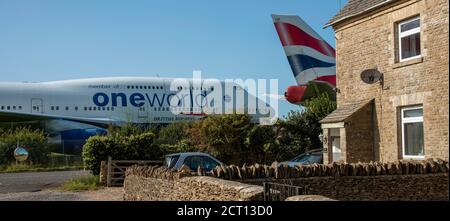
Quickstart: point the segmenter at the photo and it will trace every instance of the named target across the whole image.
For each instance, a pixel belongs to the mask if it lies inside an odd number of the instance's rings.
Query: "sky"
[[[193,0],[185,1],[171,0],[0,0],[0,81],[17,82],[27,81],[36,82],[84,78],[122,76],[153,77],[184,77],[191,78],[194,70],[202,70],[202,77],[220,79],[278,79],[279,94],[283,94],[285,88],[296,83],[272,22],[270,14],[295,14],[300,16],[331,45],[336,45],[332,28],[323,29],[324,24],[345,4],[346,0]],[[286,115],[289,111],[299,109],[298,105],[293,105],[281,100],[279,104],[280,116]]]

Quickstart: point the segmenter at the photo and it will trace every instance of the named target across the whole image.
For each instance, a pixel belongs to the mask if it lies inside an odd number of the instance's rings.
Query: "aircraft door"
[[[138,107],[138,118],[140,123],[148,123],[149,108],[147,104],[146,102],[146,104],[140,107]]]
[[[43,101],[42,99],[34,98],[32,99],[31,100],[31,113],[43,113]]]

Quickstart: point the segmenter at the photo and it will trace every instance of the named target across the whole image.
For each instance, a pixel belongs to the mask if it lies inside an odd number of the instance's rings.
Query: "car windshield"
[[[308,154],[304,154],[306,155],[301,155],[297,157],[290,161],[295,162],[304,162],[308,161],[310,155]]]
[[[321,163],[322,159],[322,154],[318,153],[306,153],[308,154],[304,154],[297,157],[292,160],[291,161],[291,162],[306,163]]]
[[[308,162],[312,164],[314,163],[318,163],[318,164],[322,163],[322,155],[314,154],[313,155],[312,154],[308,160]]]
[[[209,157],[205,156],[190,156],[185,159],[184,164],[188,166],[191,170],[196,171],[198,168],[199,167],[203,168],[206,171],[210,171],[219,165],[219,164]]]
[[[180,156],[181,155],[174,155],[170,156],[166,156],[165,161],[165,166],[169,168],[169,169],[173,167],[174,167]]]

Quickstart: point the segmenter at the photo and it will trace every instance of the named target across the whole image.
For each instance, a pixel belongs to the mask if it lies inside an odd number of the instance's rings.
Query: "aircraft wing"
[[[57,119],[60,120],[65,120],[88,124],[99,127],[105,128],[112,124],[117,124],[117,121],[109,118],[87,118],[73,117],[53,115],[43,114],[30,113],[26,113],[8,112],[0,111],[0,122],[21,122],[28,121],[49,120],[53,120]]]

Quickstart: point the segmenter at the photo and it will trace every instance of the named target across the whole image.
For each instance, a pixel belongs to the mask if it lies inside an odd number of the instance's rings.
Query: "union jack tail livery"
[[[285,94],[287,100],[293,103],[300,103],[308,98],[312,97],[325,92],[332,93],[335,97],[333,89],[336,85],[336,61],[335,50],[320,36],[298,16],[288,15],[272,15],[275,27],[287,57],[297,83],[296,88],[289,88]],[[289,97],[289,92],[294,93],[294,97]]]

